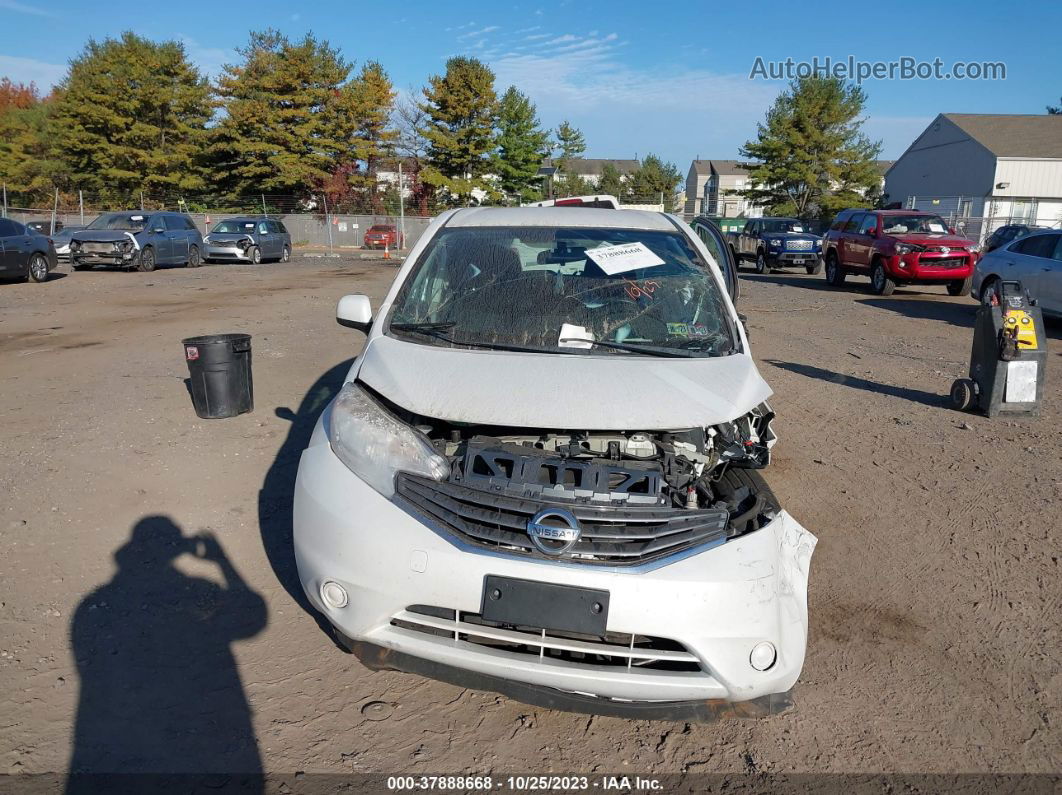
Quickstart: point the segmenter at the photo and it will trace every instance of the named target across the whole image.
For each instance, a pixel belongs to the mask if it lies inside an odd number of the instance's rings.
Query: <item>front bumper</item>
[[[251,262],[249,253],[250,247],[243,249],[237,247],[219,246],[206,243],[204,256],[208,259],[215,260],[223,260],[237,262]]]
[[[886,259],[886,270],[894,279],[905,282],[914,281],[942,284],[955,281],[962,281],[972,274],[977,260],[976,256],[965,252],[961,254],[953,253],[947,255],[941,254],[915,252],[909,254],[893,256]]]
[[[77,252],[71,251],[68,256],[72,263],[79,266],[90,265],[103,265],[127,267],[135,264],[139,254],[137,250],[123,252]]]
[[[821,251],[815,249],[809,250],[789,251],[778,249],[767,249],[766,257],[769,264],[786,265],[807,265],[815,263],[821,255]]]
[[[791,690],[803,665],[807,634],[807,575],[816,539],[785,512],[760,531],[648,570],[616,570],[497,554],[468,548],[443,531],[437,532],[367,486],[335,457],[319,424],[300,464],[294,500],[294,545],[300,580],[311,603],[351,642],[368,644],[449,669],[459,669],[478,676],[605,699],[641,702],[746,701]],[[479,614],[487,574],[609,591],[608,632],[661,637],[679,643],[694,659],[693,670],[664,670],[627,665],[579,664],[551,658],[545,651],[554,641],[547,633],[521,635],[544,650],[532,655],[463,640],[468,626],[455,626],[454,633],[433,634],[410,627],[410,605],[433,605],[462,614]],[[767,671],[757,671],[749,664],[752,647],[767,640],[777,648],[776,662]],[[345,607],[331,607],[322,598],[322,586],[329,581],[340,584],[349,596]],[[444,618],[433,622],[436,630],[447,628]]]

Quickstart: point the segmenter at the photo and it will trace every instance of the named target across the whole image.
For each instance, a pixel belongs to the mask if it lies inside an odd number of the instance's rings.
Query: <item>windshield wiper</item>
[[[492,350],[535,353],[574,353],[577,351],[558,351],[550,349],[481,341],[465,341],[457,340],[442,332],[447,329],[455,327],[457,323],[427,323],[391,323],[391,329],[416,333],[431,337],[451,344],[456,346]]]
[[[557,342],[564,343],[585,343],[595,347],[600,347],[625,351],[649,356],[691,358],[693,354],[688,351],[655,347],[644,347],[640,344],[595,340],[583,338],[562,338]]]

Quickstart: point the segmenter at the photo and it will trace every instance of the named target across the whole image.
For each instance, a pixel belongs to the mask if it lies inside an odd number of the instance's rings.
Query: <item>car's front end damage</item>
[[[222,233],[212,232],[204,237],[205,251],[204,256],[210,260],[236,262],[252,262],[252,252],[256,244],[254,236],[249,233]]]
[[[693,237],[665,216],[590,209],[533,208],[467,216],[464,226],[444,216],[407,261],[340,393],[323,412],[300,463],[294,499],[294,549],[302,586],[310,601],[334,626],[337,639],[370,666],[409,671],[555,708],[634,717],[698,720],[726,714],[768,714],[784,707],[803,664],[807,637],[807,581],[815,538],[781,507],[758,471],[768,465],[774,440],[769,388],[757,371],[720,274]],[[366,329],[367,298],[352,295],[349,311],[341,301],[340,322]],[[545,223],[556,217],[557,227],[478,227],[497,217]],[[612,259],[632,253],[640,264],[629,267]],[[645,224],[645,228],[612,228],[618,222]]]
[[[128,268],[135,265],[140,255],[140,244],[134,232],[102,229],[97,230],[87,229],[73,233],[68,246],[67,256],[75,267],[84,268],[99,265]]]

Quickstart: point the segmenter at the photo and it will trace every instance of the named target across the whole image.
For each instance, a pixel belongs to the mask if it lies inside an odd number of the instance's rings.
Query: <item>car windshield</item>
[[[138,213],[109,213],[97,217],[87,228],[93,230],[140,231],[145,228],[149,216]]]
[[[882,218],[883,228],[884,233],[889,235],[908,234],[944,234],[948,232],[947,224],[937,215],[889,215]]]
[[[738,351],[737,336],[721,289],[709,267],[680,232],[614,228],[481,227],[443,229],[433,240],[402,287],[390,318],[389,333],[423,344],[507,347],[561,353],[721,356]]]
[[[763,219],[763,231],[769,233],[800,232],[806,231],[804,225],[799,221],[792,219]]]
[[[256,225],[255,221],[240,221],[228,220],[217,223],[211,233],[252,233]]]

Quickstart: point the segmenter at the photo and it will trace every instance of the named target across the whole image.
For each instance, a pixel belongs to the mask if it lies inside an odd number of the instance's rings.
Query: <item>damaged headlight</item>
[[[241,249],[245,250],[251,245],[252,241],[247,238],[243,238],[238,241],[237,246]]]
[[[449,473],[449,462],[437,453],[425,437],[387,412],[359,386],[351,382],[344,385],[332,405],[329,426],[329,438],[332,450],[352,472],[385,497],[393,496],[395,475],[400,470],[442,481]]]

